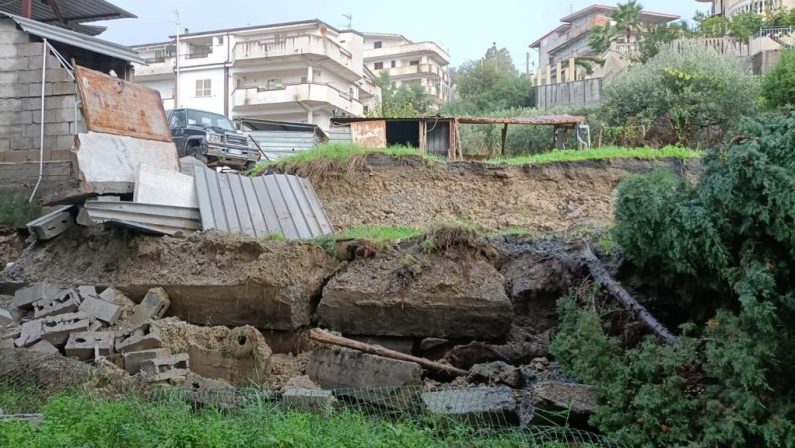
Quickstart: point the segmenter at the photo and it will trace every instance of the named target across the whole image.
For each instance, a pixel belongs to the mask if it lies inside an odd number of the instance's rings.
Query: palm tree
[[[615,27],[620,30],[624,30],[626,34],[626,40],[628,44],[631,43],[633,32],[639,29],[640,23],[640,16],[643,9],[642,5],[637,3],[637,0],[630,0],[625,3],[621,3],[617,5],[617,10],[613,13],[612,18],[616,22]]]
[[[602,54],[609,50],[615,38],[616,30],[611,24],[607,23],[608,24],[595,26],[589,30],[589,46],[596,54]]]

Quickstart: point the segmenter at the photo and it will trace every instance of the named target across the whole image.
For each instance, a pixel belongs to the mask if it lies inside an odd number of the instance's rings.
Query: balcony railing
[[[447,71],[444,69],[432,64],[420,64],[418,65],[413,65],[391,68],[387,67],[383,69],[384,72],[388,72],[393,78],[418,74],[427,74],[436,76],[446,81],[447,81],[448,75]]]
[[[304,101],[318,103],[325,103],[353,115],[363,115],[363,105],[358,99],[353,98],[350,94],[329,84],[317,83],[288,83],[277,89],[271,89],[253,86],[236,89],[234,96],[234,107],[300,102]]]
[[[243,60],[278,57],[305,54],[311,54],[329,57],[341,64],[350,67],[352,63],[352,54],[347,50],[327,37],[306,34],[294,36],[276,40],[272,39],[255,40],[240,42],[235,45],[234,52],[235,60]]]

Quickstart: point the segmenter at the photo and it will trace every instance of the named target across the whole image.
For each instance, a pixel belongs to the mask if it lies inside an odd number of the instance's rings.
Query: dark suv
[[[176,145],[179,157],[193,156],[201,160],[209,166],[223,165],[246,170],[251,169],[260,159],[262,155],[259,147],[254,140],[236,129],[228,118],[222,115],[193,109],[182,108],[167,111],[167,116],[172,137]]]

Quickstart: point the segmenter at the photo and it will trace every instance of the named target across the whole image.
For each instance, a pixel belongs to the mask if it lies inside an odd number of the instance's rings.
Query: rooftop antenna
[[[347,29],[352,29],[352,23],[353,17],[351,13],[347,13],[349,14],[343,14],[341,15],[347,19]]]
[[[570,15],[574,14],[575,10],[574,5],[572,2],[570,5]]]

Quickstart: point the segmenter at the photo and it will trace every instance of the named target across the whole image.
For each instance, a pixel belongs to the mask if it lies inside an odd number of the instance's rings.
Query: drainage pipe
[[[41,90],[41,106],[40,125],[39,172],[38,179],[33,191],[29,199],[30,204],[33,200],[39,187],[43,177],[44,136],[45,116],[45,99],[46,77],[46,63],[49,44],[45,37],[43,40],[42,65]]]

